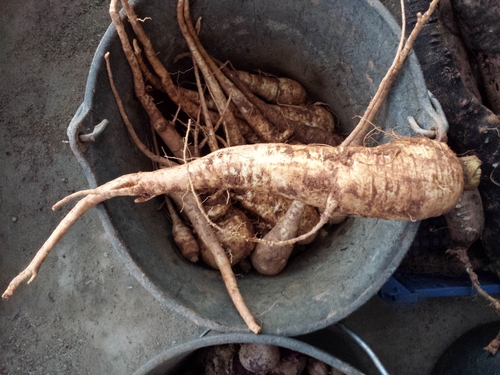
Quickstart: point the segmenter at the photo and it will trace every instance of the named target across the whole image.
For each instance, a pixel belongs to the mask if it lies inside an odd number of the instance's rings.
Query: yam
[[[271,230],[283,216],[292,202],[288,199],[278,195],[268,194],[262,194],[253,190],[240,190],[236,189],[231,193],[231,197],[244,209],[257,215],[265,221],[262,226],[264,234]],[[309,232],[319,221],[319,215],[315,207],[310,206],[306,206],[300,222],[297,234],[302,235]],[[298,242],[301,244],[309,244],[316,236],[312,236],[306,240]]]
[[[254,230],[252,225],[247,216],[240,210],[231,207],[224,216],[216,221],[219,226],[224,229],[224,232],[219,232],[216,234],[220,244],[224,249],[227,255],[231,265],[235,265],[250,254],[255,246],[256,244],[245,240],[254,237]],[[219,269],[210,250],[202,243],[200,247],[202,259],[206,264],[215,269]]]
[[[250,257],[253,266],[261,275],[276,275],[284,269],[293,250],[293,244],[279,245],[264,243],[258,243],[255,248]],[[306,206],[304,203],[296,200],[292,202],[284,216],[279,220],[269,233],[264,236],[265,240],[274,242],[281,241],[285,241],[297,237],[300,222]]]
[[[305,103],[307,96],[306,91],[301,84],[294,80],[282,77],[276,77],[264,74],[252,74],[242,71],[237,71],[238,77],[252,92],[269,102],[280,104],[296,105],[300,105]]]
[[[172,235],[175,243],[180,250],[183,256],[190,261],[194,263],[198,262],[199,258],[200,250],[199,246],[192,231],[182,220],[177,213],[173,205],[168,197],[165,197],[165,200],[167,207],[168,212],[172,222]]]

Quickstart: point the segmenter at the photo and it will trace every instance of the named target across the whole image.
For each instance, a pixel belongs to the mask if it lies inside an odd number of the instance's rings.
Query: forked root
[[[34,280],[43,262],[51,250],[74,223],[89,209],[110,198],[121,196],[139,196],[135,201],[143,201],[163,193],[159,191],[152,192],[145,188],[139,174],[130,174],[119,178],[95,189],[75,193],[56,203],[55,207],[59,207],[73,198],[87,193],[88,195],[78,202],[75,206],[63,219],[37,253],[26,269],[13,279],[1,297],[8,299],[21,283],[29,277],[28,284]],[[236,308],[252,332],[259,333],[262,329],[257,323],[245,304],[237,286],[236,280],[224,251],[220,246],[210,246],[220,270],[225,284]],[[186,211],[200,237],[207,239],[212,244],[218,244],[218,241],[210,227],[204,222],[204,218],[196,212],[197,206],[191,202],[187,207]],[[173,197],[181,201],[189,200],[190,194],[172,193]]]
[[[103,185],[98,188],[85,190],[74,193],[64,198],[53,206],[54,210],[71,200],[77,197],[85,195],[61,221],[46,241],[38,251],[28,267],[12,280],[2,296],[2,298],[8,299],[21,283],[29,277],[28,283],[31,283],[36,277],[41,265],[52,249],[73,224],[86,212],[91,208],[111,198],[121,196],[138,196],[137,201],[144,201],[150,199],[154,196],[141,186],[140,181],[136,174],[130,174],[118,178]]]
[[[87,211],[91,208],[109,198],[102,195],[88,195],[75,205],[75,206],[65,217],[59,224],[36,254],[35,256],[28,266],[12,280],[3,294],[2,293],[2,298],[6,299],[12,296],[13,293],[22,282],[28,278],[28,285],[35,279],[43,262],[51,250],[55,245],[75,222]]]

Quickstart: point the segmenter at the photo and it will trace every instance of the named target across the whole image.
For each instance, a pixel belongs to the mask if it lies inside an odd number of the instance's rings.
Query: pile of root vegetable
[[[156,163],[157,170],[125,175],[96,188],[74,193],[57,203],[54,209],[77,197],[83,197],[60,223],[25,270],[12,280],[2,297],[8,298],[24,280],[35,278],[42,263],[56,243],[82,214],[103,201],[120,196],[134,196],[139,203],[164,194],[173,225],[174,239],[184,255],[191,261],[201,259],[213,268],[218,268],[234,305],[252,332],[259,333],[261,329],[240,294],[232,266],[249,258],[253,267],[262,274],[274,275],[282,271],[296,243],[309,243],[325,223],[339,222],[347,216],[373,217],[394,220],[419,220],[444,214],[454,208],[466,188],[477,185],[478,164],[476,159],[471,170],[464,167],[465,160],[457,157],[442,140],[446,135],[443,129],[436,129],[432,140],[425,137],[398,138],[392,142],[374,147],[364,147],[363,143],[375,114],[382,104],[418,33],[439,1],[433,0],[427,12],[419,15],[417,24],[407,40],[403,33],[394,62],[357,127],[343,140],[336,132],[332,115],[321,105],[306,104],[307,96],[300,84],[289,79],[249,74],[235,70],[229,62],[220,62],[208,54],[197,37],[204,27],[191,21],[188,0],[178,0],[177,19],[189,51],[179,51],[179,58],[192,59],[193,91],[175,84],[142,27],[143,22],[125,0],[121,3],[137,40],[129,38],[119,14],[117,0],[111,0],[110,15],[119,37],[123,51],[133,74],[135,94],[148,116],[150,125],[159,140],[149,148],[139,140],[113,82],[112,55],[105,55],[111,85],[123,120],[138,148]],[[179,109],[173,116],[164,116],[153,99],[153,90],[164,92]]]
[[[177,57],[193,60],[189,71],[194,73],[191,89],[185,88],[187,79],[181,78],[185,85],[176,85],[170,75],[159,60],[136,15],[128,3],[123,2],[126,13],[138,40],[129,41],[113,2],[110,10],[126,55],[134,74],[134,83],[137,96],[148,113],[152,126],[161,139],[148,151],[135,135],[131,123],[129,128],[136,144],[156,162],[158,168],[173,166],[175,160],[181,163],[202,157],[221,149],[245,144],[266,143],[309,144],[318,143],[335,146],[341,143],[341,136],[335,132],[335,122],[332,113],[322,104],[307,104],[307,92],[299,83],[291,79],[261,74],[252,74],[234,69],[229,62],[221,63],[207,53],[197,37],[198,33],[190,18],[188,1],[179,1],[177,14],[180,28],[190,51]],[[249,257],[253,267],[262,274],[274,275],[283,270],[293,248],[293,244],[277,247],[265,242],[255,243],[257,238],[269,241],[288,240],[308,233],[320,221],[317,208],[274,194],[261,194],[252,190],[217,188],[195,193],[172,193],[165,197],[167,208],[171,218],[174,241],[187,259],[196,263],[200,258],[210,267],[218,269],[220,263],[213,255],[214,241],[196,230],[196,225],[190,211],[198,209],[216,229],[217,247],[222,247],[232,267]],[[166,93],[179,109],[172,118],[163,115],[152,102],[156,93]],[[127,116],[113,83],[110,57],[106,56],[110,81],[124,119],[128,123]],[[299,242],[306,244],[314,239],[314,233]],[[234,170],[234,179],[240,178],[241,171]],[[160,150],[168,156],[160,155]]]
[[[340,375],[344,373],[318,360],[300,352],[268,344],[256,343],[245,343],[243,344],[226,344],[213,346],[198,350],[182,368],[178,373],[182,375],[193,375],[197,374],[212,375],[251,375],[255,374],[264,375]]]

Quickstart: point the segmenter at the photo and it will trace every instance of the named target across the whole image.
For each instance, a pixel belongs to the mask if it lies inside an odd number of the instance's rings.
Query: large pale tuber
[[[10,283],[2,297],[8,298],[19,284],[27,278],[34,279],[43,261],[53,247],[77,219],[90,208],[108,199],[119,196],[136,196],[136,202],[143,202],[156,196],[172,192],[184,193],[192,187],[196,191],[233,188],[252,189],[284,196],[316,207],[325,208],[322,215],[327,217],[333,213],[397,220],[419,220],[444,214],[455,206],[464,188],[464,172],[461,161],[444,143],[423,138],[408,138],[371,148],[361,147],[334,147],[318,145],[306,145],[266,144],[237,146],[220,150],[186,164],[149,172],[140,172],[122,176],[97,188],[74,193],[58,203],[57,207],[75,197],[86,195],[68,214],[56,228],[39,251],[30,265]]]

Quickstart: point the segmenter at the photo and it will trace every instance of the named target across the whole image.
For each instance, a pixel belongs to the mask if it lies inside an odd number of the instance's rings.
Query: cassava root
[[[43,261],[51,249],[75,221],[90,208],[110,198],[121,196],[136,196],[135,202],[143,202],[159,195],[173,193],[184,193],[189,190],[190,179],[196,192],[211,189],[254,189],[279,195],[320,208],[326,207],[329,199],[334,201],[335,211],[347,215],[382,218],[396,220],[418,220],[441,215],[455,207],[464,187],[464,176],[462,164],[457,156],[443,143],[423,138],[409,138],[371,148],[359,147],[333,147],[317,145],[264,144],[239,146],[220,150],[186,164],[149,172],[140,172],[122,176],[97,188],[74,193],[65,198],[63,202],[81,196],[85,196],[62,221],[35,257],[37,263],[41,257]],[[39,267],[30,266],[10,283],[3,297],[8,298],[19,284],[28,277],[34,279]],[[254,155],[262,155],[259,159]]]

